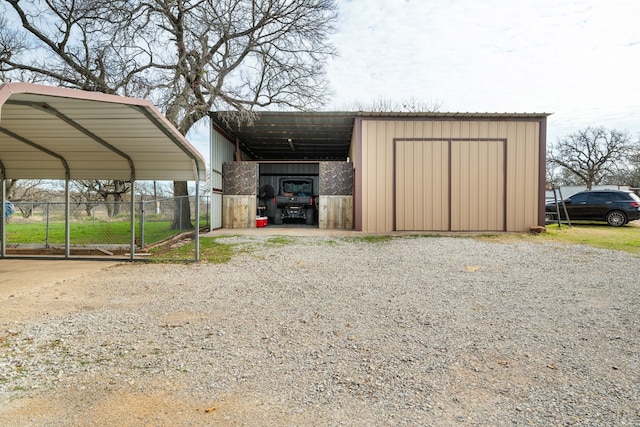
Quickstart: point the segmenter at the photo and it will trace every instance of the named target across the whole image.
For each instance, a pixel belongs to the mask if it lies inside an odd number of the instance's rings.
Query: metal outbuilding
[[[317,174],[319,183],[319,227],[351,228],[367,232],[413,231],[525,231],[536,225],[544,225],[544,204],[547,113],[472,113],[284,112],[263,113],[251,124],[241,126],[212,117],[212,175],[217,181],[222,217],[231,219],[224,227],[253,227],[252,221],[244,221],[246,214],[238,215],[239,206],[249,203],[248,213],[255,207],[256,190],[268,177],[282,173]],[[329,181],[337,174],[332,162],[349,163],[353,181],[351,186],[342,185],[339,193],[330,193],[333,188]],[[343,208],[350,205],[349,219],[337,225],[334,221],[322,221],[323,215],[335,216],[334,207]],[[304,170],[301,163],[316,167]],[[242,159],[246,167],[233,164]],[[227,164],[227,173],[223,173],[223,164]],[[236,186],[238,177],[245,181]]]
[[[128,180],[134,185],[136,180],[160,180],[197,181],[206,179],[206,166],[201,155],[149,101],[101,93],[23,83],[7,83],[0,86],[0,177],[2,181],[2,210],[5,204],[7,179],[49,179],[64,180],[67,206],[66,257],[69,257],[69,180]],[[131,259],[134,255],[134,210],[132,207]],[[5,238],[3,234],[1,256],[5,257]]]

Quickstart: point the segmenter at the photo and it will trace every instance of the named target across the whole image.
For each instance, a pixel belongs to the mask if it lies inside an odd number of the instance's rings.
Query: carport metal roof
[[[226,112],[212,113],[211,117],[217,129],[225,133],[232,140],[238,140],[240,147],[256,160],[299,160],[344,160],[348,157],[356,118],[391,119],[418,119],[451,120],[475,119],[502,120],[547,117],[548,113],[480,113],[458,112],[292,112],[270,112],[258,112],[258,116],[251,124],[239,124],[233,121],[225,121]]]
[[[23,83],[7,83],[0,86],[0,173],[6,179],[78,179],[161,180],[194,181],[206,178],[205,162],[200,154],[149,101],[93,92]]]
[[[241,148],[256,160],[345,160],[348,156],[356,113],[352,112],[259,112],[257,118],[250,124],[227,123],[214,112],[211,116],[215,125],[232,139],[238,138]]]

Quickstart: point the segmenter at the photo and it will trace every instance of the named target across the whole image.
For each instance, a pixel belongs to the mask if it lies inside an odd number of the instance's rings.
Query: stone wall
[[[223,171],[223,194],[228,195],[257,195],[258,169],[258,164],[255,162],[227,162],[222,165]]]
[[[318,216],[319,228],[349,229],[353,227],[353,184],[354,176],[352,162],[319,162],[318,191]],[[256,222],[258,171],[258,162],[229,162],[222,165],[223,173],[223,208],[222,227],[227,228],[256,228]]]
[[[346,162],[320,162],[319,167],[319,195],[353,195],[353,179],[354,181],[353,167],[352,163]]]

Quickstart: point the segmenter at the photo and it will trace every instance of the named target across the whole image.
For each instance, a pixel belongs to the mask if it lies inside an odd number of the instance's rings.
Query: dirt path
[[[211,402],[186,400],[181,396],[179,384],[169,384],[162,376],[148,377],[145,386],[107,377],[92,376],[81,379],[74,389],[44,397],[28,397],[6,400],[0,395],[0,426],[6,421],[11,420],[7,426],[32,426],[48,424],[52,419],[65,419],[61,414],[84,414],[78,420],[68,419],[68,425],[82,425],[89,420],[92,425],[100,426],[179,425],[206,425],[207,421],[204,415],[219,408],[209,406]],[[59,260],[8,260],[0,260],[0,346],[27,323],[41,319],[77,312],[100,309],[103,305],[95,288],[90,282],[95,275],[110,274],[109,269],[118,268],[118,262]],[[81,285],[86,279],[86,286]]]
[[[0,303],[3,308],[0,312],[0,325],[4,325],[19,321],[24,321],[32,316],[47,315],[56,310],[69,310],[63,307],[71,299],[81,300],[86,291],[77,287],[66,288],[65,284],[68,280],[88,278],[118,264],[117,262],[105,261],[53,260],[35,260],[1,259],[0,264]]]

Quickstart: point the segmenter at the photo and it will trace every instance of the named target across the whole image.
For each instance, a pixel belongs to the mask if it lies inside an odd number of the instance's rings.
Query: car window
[[[609,202],[616,198],[617,197],[614,197],[616,193],[609,193],[595,192],[590,194],[590,198],[589,199],[590,203],[592,203],[596,204]]]
[[[570,199],[572,204],[576,204],[585,203],[587,200],[588,193],[578,193],[568,198]]]
[[[633,193],[629,193],[630,198],[637,202],[640,202],[640,196],[636,195],[638,194]]]
[[[292,181],[284,183],[283,188],[283,192],[289,192],[293,193],[297,195],[301,194],[305,194],[309,195],[312,191],[312,185],[310,182],[300,181]]]

